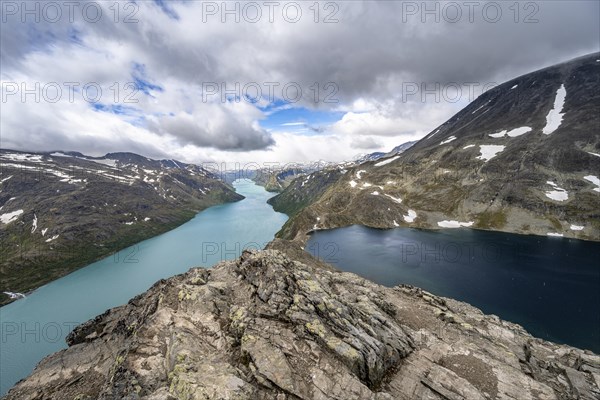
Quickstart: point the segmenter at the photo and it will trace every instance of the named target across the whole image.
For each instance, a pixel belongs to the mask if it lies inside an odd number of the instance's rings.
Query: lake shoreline
[[[0,393],[4,393],[18,380],[28,375],[36,364],[45,356],[66,347],[64,339],[74,327],[101,314],[108,309],[125,304],[132,298],[143,292],[160,280],[184,273],[194,267],[210,267],[224,260],[239,256],[244,245],[265,245],[273,239],[275,233],[287,219],[285,215],[274,211],[265,201],[272,195],[250,181],[242,181],[235,184],[237,191],[246,196],[244,200],[212,206],[193,216],[189,221],[161,234],[134,244],[39,287],[29,293],[26,298],[17,300],[0,308],[0,319],[5,341],[0,348],[2,362],[0,366],[2,378]]]
[[[551,237],[531,236],[467,229],[424,230],[407,228],[385,230],[369,228],[361,225],[354,225],[349,227],[315,231],[303,247],[322,261],[330,263],[340,270],[357,274],[376,283],[390,287],[406,284],[429,291],[437,295],[468,303],[488,314],[496,314],[501,318],[522,325],[535,336],[581,348],[590,348],[598,353],[600,349],[597,340],[600,335],[600,320],[592,306],[600,301],[600,272],[594,265],[591,255],[600,250],[599,243],[575,239],[563,240]],[[569,326],[578,326],[579,336]]]

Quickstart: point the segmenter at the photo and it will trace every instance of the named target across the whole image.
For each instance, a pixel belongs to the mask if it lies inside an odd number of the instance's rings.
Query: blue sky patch
[[[110,113],[117,115],[124,115],[129,116],[143,114],[142,110],[133,107],[120,105],[121,104],[115,104],[109,105],[97,102],[92,104],[92,107],[97,111],[105,112]]]
[[[179,20],[180,18],[178,14],[172,9],[166,0],[154,0],[154,3],[167,15],[171,18],[175,20]]]
[[[142,92],[149,96],[154,97],[150,92],[153,91],[163,92],[164,90],[161,86],[151,83],[147,77],[145,65],[138,63],[134,63],[133,68],[132,77],[137,89]]]
[[[343,112],[337,112],[316,110],[312,110],[304,107],[287,107],[284,101],[278,108],[272,107],[267,112],[267,117],[260,122],[261,127],[268,130],[283,131],[305,135],[312,135],[321,134],[329,126],[340,120],[345,113]]]

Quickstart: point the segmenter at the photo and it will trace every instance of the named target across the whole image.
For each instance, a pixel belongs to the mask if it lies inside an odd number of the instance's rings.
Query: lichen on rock
[[[158,282],[144,294],[76,328],[68,338],[69,348],[44,359],[30,376],[16,385],[7,395],[6,399],[274,399],[380,399],[597,399],[599,394],[600,357],[592,353],[533,338],[519,326],[482,313],[477,309],[464,303],[442,298],[410,286],[386,288],[349,273],[336,272],[305,256],[302,262],[294,261],[280,250],[244,251],[240,259],[221,263],[210,269],[192,269],[188,273]]]

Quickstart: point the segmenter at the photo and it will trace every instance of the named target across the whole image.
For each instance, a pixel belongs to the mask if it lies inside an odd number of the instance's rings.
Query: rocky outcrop
[[[239,260],[221,263],[211,269],[192,269],[188,273],[158,282],[144,294],[76,328],[68,337],[69,348],[44,359],[30,376],[16,385],[7,395],[7,399],[315,399],[364,400],[421,399],[596,399],[600,394],[600,357],[592,353],[535,339],[518,326],[486,315],[466,304],[436,296],[410,286],[385,288],[354,275],[321,268],[307,256],[300,264],[274,249],[257,252],[245,252]]]

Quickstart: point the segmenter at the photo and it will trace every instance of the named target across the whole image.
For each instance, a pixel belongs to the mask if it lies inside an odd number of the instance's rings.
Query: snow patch
[[[549,198],[556,201],[564,201],[568,200],[568,193],[565,189],[558,187],[558,185],[552,181],[547,181],[546,183],[554,188],[554,190],[545,192],[545,195]]]
[[[554,237],[562,237],[565,235],[558,233],[549,233],[551,232],[547,233],[547,236]]]
[[[490,137],[495,138],[500,138],[505,136],[507,132],[508,131],[504,130],[503,131],[493,134],[489,134]]]
[[[59,236],[60,235],[55,235],[50,238],[46,240],[46,242],[50,242],[56,240]]]
[[[375,191],[370,194],[377,196],[380,194],[378,191],[377,191]]]
[[[352,180],[352,181],[349,182],[350,186],[353,188],[357,186],[357,183],[356,182]]]
[[[24,294],[16,292],[10,292],[6,291],[8,292],[2,292],[5,294],[9,296],[9,298],[15,300],[13,299],[24,298],[26,297]]]
[[[446,144],[451,142],[457,139],[455,136],[450,136],[449,138],[441,142],[440,141],[440,145]]]
[[[584,179],[589,181],[599,187],[597,187],[592,190],[599,192],[600,192],[600,180],[597,176],[589,175],[587,176],[585,176]]]
[[[543,130],[544,134],[548,135],[552,133],[561,125],[564,114],[562,112],[564,105],[566,97],[566,90],[564,84],[558,89],[555,99],[553,109],[549,112],[546,118],[546,125]]]
[[[0,215],[0,222],[5,223],[3,224],[8,224],[16,220],[19,216],[19,215],[23,214],[23,210],[21,209],[22,210],[17,210],[13,212],[7,213]]]
[[[2,183],[12,178],[14,176],[12,175],[10,176],[9,176],[5,178],[0,180],[0,183]]]
[[[148,217],[145,217],[144,220],[146,222],[150,221],[152,219]]]
[[[591,152],[588,152],[588,154],[593,155],[599,157],[600,157],[600,154],[595,153]]]
[[[42,236],[45,236],[46,231],[47,233],[48,228],[44,228],[46,229],[42,229],[41,232]]]
[[[500,132],[493,134],[488,135],[493,138],[501,138],[505,136],[505,135],[509,137],[517,137],[529,132],[533,130],[532,129],[531,127],[524,126],[522,127],[516,128],[509,131],[504,130]]]
[[[426,139],[428,139],[432,137],[437,134],[440,130],[442,128],[437,129],[435,132],[434,132],[427,136]]]
[[[38,220],[36,215],[34,212],[34,216],[32,224],[32,228],[31,233],[33,233],[37,230],[38,224]]]
[[[18,161],[37,162],[41,162],[42,160],[42,156],[40,155],[30,154],[8,153],[2,153],[4,154],[0,154],[0,157],[11,160],[12,161]]]
[[[400,225],[395,221],[397,220],[393,220],[393,223],[395,227],[399,227]]]
[[[395,202],[399,204],[403,203],[401,198],[397,198],[392,196],[388,194],[383,194],[386,196],[391,199]]]
[[[92,162],[101,164],[112,167],[116,167],[117,161],[118,160],[108,159],[87,159],[88,161],[92,161]]]
[[[518,87],[518,84],[513,86],[509,89],[512,90]]]
[[[473,225],[474,223],[473,221],[467,222],[460,222],[452,220],[445,220],[437,223],[438,226],[445,228],[452,228],[469,227]]]
[[[488,105],[491,101],[490,99],[489,101],[478,108],[474,111],[471,113],[474,114],[476,113],[484,107]]]
[[[74,157],[70,155],[57,152],[53,152],[55,153],[51,153],[50,156],[55,157],[67,157],[72,158]]]
[[[551,191],[548,191],[544,194],[549,198],[556,201],[564,201],[568,200],[568,193],[567,191],[559,190],[555,190]]]
[[[505,148],[505,146],[503,145],[481,145],[480,148],[480,156],[477,157],[477,159],[483,160],[486,162],[495,157],[498,153],[502,152]]]
[[[383,166],[388,164],[400,158],[400,156],[396,156],[391,158],[380,162],[375,164],[376,167]]]
[[[525,126],[523,127],[515,128],[507,133],[507,136],[512,137],[517,137],[529,132],[533,130],[531,129],[533,128]]]
[[[465,149],[471,148],[476,146],[473,144],[469,145],[466,146],[462,148]]]
[[[366,173],[368,171],[364,170],[360,170],[356,172],[356,176],[358,180],[359,179],[360,181],[362,173]]]
[[[580,231],[584,229],[584,226],[572,225],[574,224],[570,225],[570,229],[574,231]]]
[[[403,218],[407,223],[412,223],[415,219],[417,217],[417,213],[413,210],[408,210],[408,215],[404,215]]]

